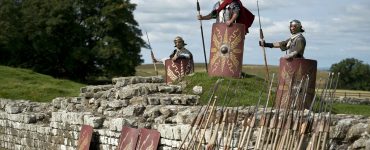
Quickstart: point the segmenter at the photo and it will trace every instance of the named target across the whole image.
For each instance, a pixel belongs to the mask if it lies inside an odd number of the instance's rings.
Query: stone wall
[[[159,76],[151,77],[130,77],[114,78],[111,85],[89,86],[82,88],[78,97],[60,97],[53,99],[51,103],[38,103],[25,100],[16,100],[0,99],[0,149],[32,150],[33,149],[59,149],[63,150],[76,149],[80,129],[83,124],[91,125],[94,129],[91,147],[105,150],[112,149],[116,149],[122,127],[127,126],[138,128],[148,128],[158,130],[161,134],[160,144],[159,149],[176,149],[184,138],[190,127],[191,122],[195,118],[198,111],[202,106],[194,106],[199,101],[199,96],[195,95],[181,94],[184,87],[177,85],[167,85],[163,82],[163,78]],[[370,128],[368,125],[370,121],[369,117],[344,115],[333,115],[330,135],[331,149],[370,149]],[[240,114],[238,119],[240,123],[243,118],[243,114],[252,109],[245,107],[239,107]],[[206,137],[210,137],[207,132]]]

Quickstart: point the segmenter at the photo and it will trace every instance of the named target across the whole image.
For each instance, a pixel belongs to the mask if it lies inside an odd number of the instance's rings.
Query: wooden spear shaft
[[[210,110],[210,114],[207,119],[206,123],[204,127],[203,133],[201,134],[201,138],[199,139],[203,139],[203,138],[205,134],[205,132],[207,128],[210,118],[214,112],[215,110],[215,105],[217,100],[217,96],[215,96],[212,106]],[[195,150],[199,150],[202,144],[201,140],[198,144],[197,149]]]
[[[151,46],[147,32],[146,33],[147,39],[151,53],[151,56],[154,67],[156,74],[157,76],[158,74],[157,67],[156,66],[156,62],[153,60],[155,59],[153,51]]]
[[[225,105],[227,104],[227,98],[231,84],[231,80],[229,80],[229,81],[226,93],[223,95],[225,95],[224,97],[224,101],[220,112],[220,116],[219,119],[216,124],[215,130],[212,134],[211,132],[211,137],[209,142],[208,143],[206,147],[207,149],[208,150],[214,149],[215,147],[216,142],[220,125],[222,123]]]
[[[204,56],[206,71],[207,73],[208,71],[207,60],[205,48],[204,36],[203,32],[202,21],[200,20],[199,19],[201,32],[202,41]],[[197,10],[199,16],[200,14],[200,8],[199,1],[197,0]]]
[[[215,93],[218,89],[219,85],[222,81],[224,79],[218,79],[216,82],[210,95],[210,97],[207,104],[204,112],[203,115],[200,115],[199,120],[200,120],[198,126],[196,126],[200,128],[200,126],[202,123],[204,119],[202,118],[205,118],[206,112],[207,111]],[[195,131],[198,129],[196,127],[193,135],[192,133],[192,138],[191,136],[189,144],[190,146],[191,142],[196,134],[195,135]],[[186,137],[183,142],[181,144],[179,149],[181,149],[181,148],[184,143],[186,139]],[[199,115],[202,109],[200,109],[198,113]],[[188,131],[187,135],[188,135],[192,128]],[[203,107],[204,106],[200,107],[203,108]],[[189,145],[188,148],[190,147]]]
[[[328,112],[328,116],[326,124],[324,130],[324,137],[322,146],[322,150],[326,149],[326,145],[328,134],[330,130],[331,117],[331,113],[333,104],[333,101],[335,97],[334,96],[335,93],[337,88],[338,82],[340,76],[340,72],[339,74],[338,72],[337,77],[334,89],[332,94],[331,95],[331,101],[330,108]]]
[[[266,55],[265,48],[263,44],[264,44],[264,38],[263,31],[261,25],[260,15],[259,6],[258,0],[257,1],[258,17],[259,21],[260,33],[259,31],[260,35],[260,39],[262,44],[261,48],[262,46],[262,49],[264,57],[265,66],[266,72],[265,80],[268,81],[270,77],[269,76],[269,70],[268,68]]]

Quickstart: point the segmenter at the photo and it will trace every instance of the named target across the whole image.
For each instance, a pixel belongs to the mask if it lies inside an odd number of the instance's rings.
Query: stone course
[[[183,87],[178,85],[166,85],[161,76],[145,77],[135,76],[131,77],[112,78],[112,84],[107,85],[89,86],[81,88],[79,97],[59,97],[54,99],[49,103],[42,103],[32,102],[25,100],[18,100],[0,99],[0,149],[29,150],[48,150],[52,149],[69,150],[73,150],[77,148],[79,132],[83,124],[91,125],[94,129],[91,147],[94,149],[108,150],[117,148],[121,130],[123,126],[128,126],[136,128],[148,128],[158,130],[161,134],[159,149],[168,150],[175,149],[180,146],[182,140],[184,139],[192,121],[201,107],[197,105],[199,99],[199,95],[182,94]],[[332,115],[330,138],[331,149],[370,149],[370,117],[347,115]],[[240,114],[238,119],[240,123],[244,113],[254,108],[243,107],[239,107]],[[209,130],[206,133],[206,141],[210,135]]]

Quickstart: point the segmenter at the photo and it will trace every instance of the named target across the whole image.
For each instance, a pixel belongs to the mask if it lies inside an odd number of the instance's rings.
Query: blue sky
[[[301,21],[303,26],[306,31],[304,34],[307,42],[305,53],[305,58],[317,60],[319,68],[326,68],[346,58],[355,58],[364,61],[364,63],[370,64],[370,48],[369,44],[370,40],[370,0],[297,0],[293,1],[283,0],[259,0],[261,23],[266,42],[275,42],[287,39],[290,35],[288,26],[290,20],[297,19]],[[138,4],[134,13],[135,19],[138,23],[144,34],[142,38],[146,41],[146,37],[145,32],[147,32],[156,58],[162,58],[167,57],[174,49],[173,39],[177,36],[182,36],[188,45],[186,47],[193,53],[195,62],[204,63],[204,59],[199,20],[196,19],[197,14],[196,7],[196,0],[131,0],[131,3]],[[264,64],[262,49],[258,46],[259,36],[259,29],[256,0],[241,0],[244,6],[257,16],[245,39],[244,49],[243,64]],[[212,25],[215,20],[202,21],[204,32],[205,47],[208,61],[209,61],[210,38]],[[267,59],[268,65],[278,65],[279,58],[285,54],[278,49],[274,49],[266,48]],[[199,0],[201,9],[201,14],[206,15],[211,11],[214,4],[218,0]],[[145,63],[151,63],[150,50],[143,48],[141,53]]]

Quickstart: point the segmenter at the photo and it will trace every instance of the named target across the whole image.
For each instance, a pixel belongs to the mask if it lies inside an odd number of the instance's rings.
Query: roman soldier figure
[[[157,63],[159,62],[164,63],[165,67],[166,75],[166,83],[171,83],[179,78],[191,73],[194,72],[194,67],[193,56],[191,52],[185,48],[185,45],[187,45],[184,41],[182,37],[179,36],[175,37],[174,42],[176,49],[170,54],[169,58],[165,58],[160,61],[159,61],[152,56],[152,58],[156,64]]]
[[[286,40],[279,42],[271,43],[267,43],[264,41],[260,41],[259,44],[261,46],[273,48],[279,48],[283,51],[288,51],[287,55],[286,55],[282,57],[286,59],[297,58],[304,58],[303,56],[306,44],[306,42],[305,38],[302,33],[304,32],[304,30],[300,21],[298,20],[293,20],[291,21],[290,22],[290,27],[291,37]]]
[[[248,29],[252,24],[254,20],[254,15],[247,9],[243,6],[240,0],[218,0],[220,1],[216,2],[213,8],[213,11],[207,15],[206,16],[198,15],[198,20],[205,20],[216,19],[216,23],[226,23],[227,26],[231,26],[232,23],[239,23],[244,24],[245,32],[245,34],[248,33]]]
[[[283,108],[290,108],[293,106],[292,102],[297,99],[295,108],[300,109],[309,108],[314,96],[315,91],[315,87],[317,67],[317,60],[305,59],[304,54],[306,43],[305,37],[303,35],[304,30],[300,21],[298,20],[292,20],[289,24],[290,34],[291,32],[291,37],[286,40],[278,42],[271,43],[267,43],[264,41],[260,41],[259,44],[261,46],[273,48],[279,48],[283,51],[287,51],[287,54],[280,58],[279,73],[279,84],[276,98],[275,102],[275,106]],[[307,85],[305,88],[302,84],[302,80]],[[297,98],[296,95],[297,93],[299,93]]]

